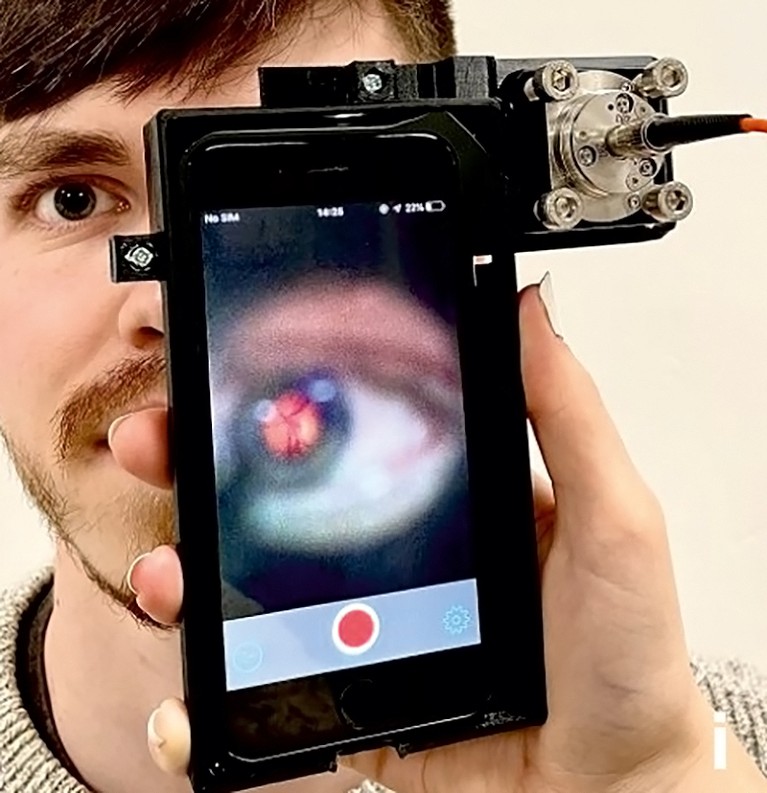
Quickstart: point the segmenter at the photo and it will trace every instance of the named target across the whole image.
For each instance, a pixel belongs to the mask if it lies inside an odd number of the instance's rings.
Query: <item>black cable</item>
[[[742,133],[741,123],[743,119],[752,117],[748,115],[691,115],[676,117],[662,117],[650,120],[645,128],[644,133],[646,143],[660,151],[668,149],[674,146],[712,139]]]

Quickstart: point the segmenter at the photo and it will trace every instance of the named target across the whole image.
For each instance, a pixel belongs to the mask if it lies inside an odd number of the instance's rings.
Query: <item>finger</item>
[[[176,699],[168,699],[150,716],[147,727],[147,738],[150,755],[157,766],[164,772],[174,775],[183,775],[187,773],[191,754],[191,734],[187,711],[183,703]]]
[[[169,455],[167,410],[163,408],[153,408],[127,415],[116,420],[110,428],[108,438],[110,447],[117,463],[128,472],[150,485],[158,488],[169,489],[172,485],[172,473]]]
[[[370,751],[338,758],[339,765],[350,769],[365,777],[400,793],[427,793],[431,791],[452,790],[459,791],[495,789],[519,790],[519,785],[515,783],[513,765],[509,763],[509,745],[507,735],[468,740],[439,748],[411,754],[401,758],[393,748]],[[496,785],[488,785],[488,774],[494,768],[504,768],[503,779]]]
[[[585,500],[611,499],[616,503],[626,504],[627,490],[636,491],[644,486],[604,405],[593,380],[564,343],[553,331],[548,314],[537,287],[525,289],[520,298],[520,316],[523,377],[529,416],[548,471],[551,477],[560,509],[563,497]]]
[[[175,550],[169,546],[160,546],[150,553],[138,557],[131,566],[126,576],[127,585],[136,596],[137,603],[142,610],[155,621],[164,625],[172,625],[179,622],[183,598],[183,578],[180,560]]]
[[[422,759],[416,755],[411,755],[401,758],[393,748],[388,748],[339,757],[338,762],[340,767],[352,770],[366,778],[384,786],[391,791],[426,793],[427,788],[423,780]],[[414,780],[421,780],[421,784],[414,785]]]
[[[534,512],[536,523],[546,519],[554,513],[556,505],[552,486],[550,481],[538,472],[533,470],[532,477],[534,504]]]
[[[538,555],[539,563],[542,569],[548,558],[552,546],[556,512],[556,504],[552,486],[550,481],[534,470],[532,474],[533,488],[534,511],[538,549]]]

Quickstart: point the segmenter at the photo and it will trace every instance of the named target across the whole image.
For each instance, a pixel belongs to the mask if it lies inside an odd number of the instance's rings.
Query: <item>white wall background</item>
[[[663,242],[638,246],[527,255],[519,263],[521,282],[526,285],[551,270],[566,340],[593,373],[637,463],[665,505],[689,641],[694,650],[720,655],[738,655],[767,668],[767,310],[767,136],[753,136],[692,147],[677,156],[677,176],[693,188],[698,206],[692,217]],[[767,24],[767,9],[762,0],[702,0],[694,5],[651,0],[624,12],[614,0],[535,3],[506,0],[456,0],[461,51],[512,57],[638,54],[671,55],[686,61],[693,79],[689,92],[672,104],[675,112],[747,112],[767,115],[767,63],[762,52]],[[0,460],[0,588],[46,560],[49,551],[44,532]]]
[[[665,506],[689,642],[694,649],[714,654],[742,656],[767,668],[767,325],[767,136],[751,136],[692,147],[676,155],[677,176],[694,190],[697,210],[675,233],[656,244],[528,255],[519,259],[522,284],[537,280],[551,270],[566,340],[596,378],[634,458]],[[762,0],[700,0],[696,3],[669,3],[662,0],[647,0],[635,8],[604,0],[529,2],[505,0],[456,0],[461,51],[515,57],[639,54],[668,55],[683,59],[691,73],[691,89],[672,104],[673,113],[720,112],[767,114],[767,64],[763,55],[767,8]]]

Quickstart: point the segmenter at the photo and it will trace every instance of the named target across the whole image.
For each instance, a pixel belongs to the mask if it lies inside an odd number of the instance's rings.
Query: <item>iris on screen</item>
[[[331,464],[338,451],[348,439],[350,428],[350,416],[342,385],[332,373],[319,371],[300,377],[283,378],[262,397],[243,405],[238,428],[242,453],[258,466],[266,484],[269,479],[271,484],[286,485],[299,483],[319,470],[319,464]]]

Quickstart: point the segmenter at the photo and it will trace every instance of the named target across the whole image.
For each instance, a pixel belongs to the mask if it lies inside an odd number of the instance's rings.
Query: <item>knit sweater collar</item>
[[[52,573],[46,570],[23,585],[0,595],[0,792],[9,793],[89,793],[64,768],[49,750],[37,731],[23,703],[16,678],[17,643],[20,622],[30,604],[50,580]]]

